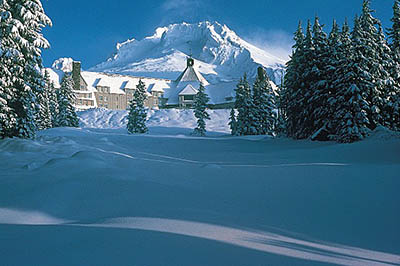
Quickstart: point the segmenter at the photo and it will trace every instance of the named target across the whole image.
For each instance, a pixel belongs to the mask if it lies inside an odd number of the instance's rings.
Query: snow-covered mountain
[[[233,31],[226,26],[218,23],[201,22],[197,24],[176,24],[156,29],[155,34],[142,40],[132,39],[117,45],[115,54],[105,62],[91,68],[90,71],[147,76],[161,78],[176,79],[186,66],[186,57],[191,54],[196,60],[196,66],[209,82],[214,83],[236,80],[246,72],[249,77],[255,76],[257,67],[264,66],[271,78],[276,84],[280,84],[284,69],[285,60],[279,58],[243,40]]]

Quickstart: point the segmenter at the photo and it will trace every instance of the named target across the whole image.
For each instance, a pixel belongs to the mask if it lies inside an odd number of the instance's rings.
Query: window
[[[103,100],[103,96],[99,96],[99,100],[102,101]]]
[[[184,100],[187,101],[193,101],[194,99],[194,95],[184,95]]]
[[[108,99],[108,97],[106,96],[104,96],[104,101],[107,101]]]

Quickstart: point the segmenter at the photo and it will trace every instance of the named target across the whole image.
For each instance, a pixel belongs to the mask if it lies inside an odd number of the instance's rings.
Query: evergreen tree
[[[390,40],[391,38],[391,46],[393,50],[400,48],[400,0],[396,0],[394,1],[393,10],[393,17],[391,18],[391,22],[393,23],[391,28],[388,29],[388,36]]]
[[[382,109],[381,114],[382,120],[380,123],[384,126],[396,130],[397,126],[396,125],[395,112],[396,114],[396,99],[399,92],[399,85],[393,77],[392,73],[395,72],[392,70],[400,70],[394,59],[392,55],[392,51],[386,40],[382,27],[379,24],[379,29],[377,37],[377,48],[379,63],[378,68],[376,72],[379,77],[377,81],[378,91],[382,92],[382,97],[381,101]]]
[[[147,133],[148,129],[146,125],[147,113],[145,106],[146,94],[146,89],[145,85],[141,79],[139,82],[133,95],[133,98],[130,104],[130,111],[128,116],[128,120],[127,129],[130,134],[139,133]]]
[[[253,87],[253,107],[252,111],[254,119],[253,124],[257,135],[264,135],[266,134],[271,135],[275,135],[276,117],[276,111],[275,96],[269,79],[265,70],[261,66],[258,69],[258,75]]]
[[[366,100],[366,94],[362,88],[366,85],[359,81],[364,75],[368,75],[361,66],[363,57],[360,45],[362,30],[357,16],[354,23],[354,29],[350,37],[350,31],[347,22],[343,25],[342,32],[340,36],[339,57],[339,64],[335,72],[336,79],[334,83],[337,89],[336,106],[336,110],[334,118],[335,130],[336,137],[339,142],[348,143],[364,139],[370,131],[368,127],[369,122],[367,116],[368,104]]]
[[[391,129],[395,130],[400,131],[400,0],[395,0],[393,7],[392,27],[388,29],[388,36],[391,41],[390,45],[391,51],[392,64],[389,68],[389,72],[393,81],[392,85],[389,91],[388,99],[390,119],[389,121]]]
[[[234,108],[232,108],[230,114],[229,125],[231,130],[231,134],[234,136],[236,136],[238,134],[237,123],[236,117],[236,113]]]
[[[57,126],[57,122],[56,121],[59,111],[59,109],[57,97],[57,92],[54,86],[54,84],[50,79],[50,77],[48,72],[46,69],[45,74],[45,91],[47,92],[49,104],[49,108],[51,119],[51,123],[52,127],[56,127]]]
[[[44,26],[51,25],[51,21],[45,14],[40,0],[9,0],[10,12],[13,18],[20,23],[15,23],[14,27],[15,33],[13,37],[18,49],[18,60],[14,62],[14,69],[18,70],[13,72],[14,79],[12,85],[15,90],[15,96],[10,102],[10,107],[16,112],[16,123],[11,134],[15,136],[26,138],[34,137],[37,126],[35,121],[39,107],[37,103],[37,97],[43,90],[43,81],[41,53],[41,49],[49,47],[49,43],[43,36],[41,32]]]
[[[301,126],[300,121],[300,114],[304,107],[303,104],[303,97],[305,83],[303,82],[302,77],[304,71],[305,63],[304,48],[305,38],[301,24],[301,22],[299,22],[298,28],[294,36],[295,43],[293,49],[291,57],[287,64],[286,72],[282,92],[280,104],[285,111],[287,118],[286,126],[287,134],[290,137],[297,138]]]
[[[359,19],[360,25],[360,32],[357,37],[358,39],[355,44],[357,52],[360,54],[360,67],[361,69],[359,79],[360,77],[359,87],[362,92],[366,93],[366,98],[368,105],[367,113],[368,117],[368,126],[371,130],[375,129],[378,124],[384,125],[385,123],[382,114],[385,104],[384,98],[386,93],[384,85],[382,86],[385,82],[385,76],[382,72],[382,59],[380,58],[379,47],[379,33],[376,25],[380,24],[379,20],[378,20],[372,16],[373,10],[370,9],[370,0],[364,0],[363,3],[362,14]]]
[[[253,105],[251,89],[249,84],[247,80],[247,75],[244,73],[244,77],[240,79],[239,83],[237,84],[236,93],[235,107],[238,111],[237,122],[237,131],[238,135],[256,135],[256,129],[252,126],[254,123],[254,119],[252,111]]]
[[[198,92],[195,98],[194,105],[194,112],[195,116],[197,119],[197,126],[194,130],[193,134],[200,136],[205,136],[206,130],[206,126],[205,119],[209,120],[211,118],[210,117],[206,110],[208,101],[209,101],[209,98],[205,91],[203,84],[200,84],[200,87]]]
[[[61,127],[79,127],[79,120],[74,107],[73,103],[75,99],[75,94],[73,93],[74,83],[72,78],[70,74],[65,74],[62,80],[60,88],[57,92],[58,105],[59,109],[56,119],[56,126]]]
[[[18,46],[14,41],[16,37],[16,29],[14,28],[16,21],[13,19],[8,1],[3,0],[0,5],[0,138],[10,137],[12,136],[11,131],[16,125],[16,114],[10,105],[11,100],[15,97],[15,92],[12,88],[14,74],[18,78],[18,68],[14,67],[14,63],[18,57]]]
[[[313,64],[310,75],[310,84],[309,93],[306,97],[308,101],[307,107],[308,111],[308,116],[313,121],[312,125],[310,122],[306,124],[306,132],[310,133],[314,133],[314,137],[323,130],[326,134],[329,129],[330,108],[327,108],[330,95],[329,72],[330,72],[329,65],[330,61],[328,41],[326,33],[323,30],[323,26],[319,22],[319,18],[316,16],[313,28],[313,50],[314,54],[313,59]],[[322,139],[326,139],[328,137],[323,135]],[[306,133],[305,137],[311,136]]]
[[[276,97],[277,115],[276,123],[275,127],[276,135],[281,136],[287,135],[287,115],[286,110],[287,104],[286,100],[287,98],[285,94],[286,92],[285,88],[282,86],[285,82],[282,82],[280,87],[279,85],[278,90]]]
[[[350,51],[340,51],[341,41],[341,35],[339,27],[335,20],[334,20],[331,32],[329,35],[328,42],[329,50],[328,55],[328,59],[326,67],[326,73],[328,89],[327,101],[326,110],[328,121],[326,128],[329,134],[328,138],[330,139],[335,138],[336,128],[337,125],[335,117],[337,108],[337,96],[338,98],[337,84],[335,84],[336,78],[336,71],[340,66],[341,56],[346,56],[344,52],[350,53]],[[349,29],[347,19],[346,20],[343,27],[346,32],[343,34],[349,36]]]
[[[50,108],[49,98],[49,94],[47,90],[46,85],[44,89],[38,96],[39,112],[38,111],[37,118],[37,125],[39,130],[42,130],[47,129],[52,127],[52,120]]]
[[[300,139],[308,138],[310,136],[314,133],[313,108],[310,104],[311,100],[313,96],[313,92],[311,88],[315,82],[315,73],[314,69],[316,60],[316,56],[314,44],[313,39],[311,22],[308,21],[304,42],[303,53],[303,71],[300,78],[301,82],[301,94],[299,106],[299,115],[298,128],[295,135],[295,138]]]

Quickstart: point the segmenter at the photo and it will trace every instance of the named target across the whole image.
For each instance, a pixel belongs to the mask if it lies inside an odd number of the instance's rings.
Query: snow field
[[[80,113],[81,128],[57,128],[40,132],[36,140],[9,139],[0,141],[0,256],[4,265],[330,265],[400,265],[399,232],[400,143],[398,135],[381,128],[365,141],[348,145],[256,137],[229,137],[224,127],[230,111],[214,111],[208,128],[220,132],[209,132],[208,137],[197,138],[190,135],[195,121],[190,110],[152,110],[149,116],[150,133],[142,135],[127,135],[124,122],[125,113],[98,109]]]

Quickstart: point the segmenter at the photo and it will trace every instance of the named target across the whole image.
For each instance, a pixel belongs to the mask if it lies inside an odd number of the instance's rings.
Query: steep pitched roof
[[[194,88],[191,84],[188,84],[179,94],[179,96],[190,95],[196,95],[198,92],[198,90]]]
[[[179,76],[175,82],[179,84],[181,82],[187,82],[196,81],[203,84],[205,86],[209,85],[209,84],[206,79],[202,76],[200,72],[197,71],[194,67],[194,61],[192,58],[188,58],[187,62],[187,66],[183,73]]]

